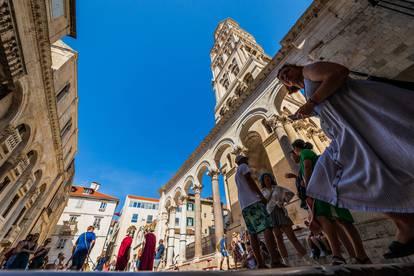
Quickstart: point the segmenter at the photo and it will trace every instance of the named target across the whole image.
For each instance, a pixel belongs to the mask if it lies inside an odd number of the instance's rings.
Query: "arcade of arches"
[[[288,95],[286,90],[281,86],[276,77],[278,69],[286,62],[300,64],[306,64],[320,60],[326,60],[341,63],[353,70],[393,78],[412,79],[414,40],[407,41],[405,34],[413,31],[412,27],[404,23],[401,19],[404,15],[397,10],[392,10],[373,5],[368,1],[347,1],[315,0],[294,25],[281,42],[281,48],[272,59],[267,56],[251,34],[241,28],[238,23],[229,18],[219,23],[214,33],[215,42],[210,54],[216,103],[214,112],[216,121],[216,125],[174,175],[160,190],[161,195],[157,234],[167,240],[167,269],[171,266],[174,256],[180,255],[179,261],[185,265],[207,257],[203,249],[203,234],[200,229],[203,219],[200,213],[199,201],[200,193],[205,185],[211,185],[214,204],[215,243],[227,230],[227,234],[245,230],[238,201],[235,180],[235,155],[242,152],[247,155],[255,177],[266,171],[274,174],[279,184],[296,191],[295,184],[283,177],[286,172],[296,172],[297,167],[289,157],[292,141],[299,138],[312,143],[317,153],[322,153],[329,144],[329,140],[320,129],[318,120],[312,118],[293,122],[287,117],[305,102],[300,94]],[[372,261],[383,258],[375,249],[380,243],[385,248],[392,240],[394,233],[393,228],[387,220],[376,214],[366,213],[354,213],[354,217]],[[175,215],[175,207],[184,203],[190,191],[196,195],[195,250],[194,259],[186,260],[186,225],[181,225],[179,246],[174,246],[172,226]],[[297,197],[287,207],[289,215],[295,223],[295,227],[300,227],[306,214],[300,207]],[[229,215],[223,217],[221,207],[219,186],[223,182],[226,201],[224,205],[230,210]],[[383,45],[387,45],[390,55],[381,50]],[[211,180],[206,183],[206,172]],[[375,229],[382,229],[380,234],[376,233]],[[367,47],[373,52],[366,52]],[[377,62],[380,55],[382,62]]]

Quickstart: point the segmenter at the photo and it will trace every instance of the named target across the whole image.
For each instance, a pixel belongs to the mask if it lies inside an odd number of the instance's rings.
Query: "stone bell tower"
[[[212,74],[213,76],[212,83],[215,93],[216,100],[215,113],[216,124],[233,105],[254,79],[271,59],[264,52],[261,46],[257,44],[256,40],[252,35],[241,28],[237,22],[230,18],[228,18],[218,24],[214,34],[215,43],[210,53]]]

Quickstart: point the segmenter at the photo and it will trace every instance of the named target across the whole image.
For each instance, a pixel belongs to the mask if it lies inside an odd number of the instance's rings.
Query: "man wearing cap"
[[[258,268],[266,268],[261,254],[258,236],[259,233],[264,232],[264,235],[266,246],[271,255],[272,262],[271,267],[286,267],[281,262],[280,255],[278,251],[276,242],[272,232],[271,220],[269,215],[266,210],[266,205],[267,201],[253,179],[248,164],[248,157],[241,155],[237,155],[235,161],[238,166],[235,178],[238,193],[238,197],[243,216],[250,238],[253,251],[258,264]]]

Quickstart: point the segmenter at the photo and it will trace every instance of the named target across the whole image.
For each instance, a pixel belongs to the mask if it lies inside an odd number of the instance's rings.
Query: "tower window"
[[[65,11],[65,6],[64,8],[65,1],[63,0],[52,0],[52,16],[54,19],[63,16]]]

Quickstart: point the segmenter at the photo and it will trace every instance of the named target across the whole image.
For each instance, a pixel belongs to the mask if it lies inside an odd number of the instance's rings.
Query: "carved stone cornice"
[[[34,28],[39,55],[39,60],[41,69],[41,73],[45,94],[48,112],[48,115],[50,122],[56,156],[56,160],[59,172],[63,172],[63,158],[62,145],[57,107],[52,69],[51,46],[49,38],[48,19],[46,4],[45,0],[30,0],[34,24]]]

